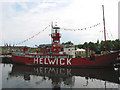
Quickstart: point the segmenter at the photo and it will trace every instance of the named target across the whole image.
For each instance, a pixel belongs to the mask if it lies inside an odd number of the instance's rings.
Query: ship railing
[[[24,54],[26,53],[22,53],[14,52],[16,53],[12,53],[12,55],[24,57],[33,57],[35,56],[29,55]]]
[[[13,52],[12,55],[20,56],[24,56],[26,54],[18,52]]]
[[[42,58],[71,58],[68,56],[57,56],[47,55],[44,56],[40,55],[42,56],[37,55],[39,56],[35,55],[27,55],[23,53],[12,53],[12,55],[24,57],[37,57],[35,56]]]

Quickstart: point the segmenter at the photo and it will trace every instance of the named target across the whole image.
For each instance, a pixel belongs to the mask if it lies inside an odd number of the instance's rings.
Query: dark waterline
[[[86,69],[70,68],[66,68],[48,67],[33,67],[22,65],[6,63],[0,63],[0,65],[2,68],[2,88],[53,88],[51,89],[58,88],[120,88],[120,82],[119,80],[120,76],[120,72],[114,70],[114,68],[104,69]]]

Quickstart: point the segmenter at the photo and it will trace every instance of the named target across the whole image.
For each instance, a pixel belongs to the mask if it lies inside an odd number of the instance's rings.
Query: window
[[[57,33],[57,29],[56,28],[55,33]]]

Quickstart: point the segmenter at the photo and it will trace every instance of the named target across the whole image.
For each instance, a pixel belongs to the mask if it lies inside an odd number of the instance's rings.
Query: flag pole
[[[103,13],[103,19],[104,29],[104,33],[105,45],[105,54],[107,54],[106,45],[106,33],[105,22],[104,9],[104,5],[102,5]]]

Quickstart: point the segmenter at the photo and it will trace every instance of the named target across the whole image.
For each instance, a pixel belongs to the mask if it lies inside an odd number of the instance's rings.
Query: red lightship
[[[65,49],[60,45],[60,40],[61,36],[60,31],[60,26],[59,28],[56,24],[54,27],[53,25],[51,31],[51,35],[52,41],[51,48],[47,48],[39,53],[34,54],[28,53],[12,53],[12,55],[13,61],[17,63],[21,63],[29,65],[34,65],[47,66],[51,66],[66,67],[64,66],[71,67],[100,67],[113,66],[114,63],[120,51],[110,53],[106,53],[106,54],[97,56],[93,55],[89,57],[75,57],[74,55],[72,56],[66,53],[62,52],[61,53],[61,49]],[[104,24],[104,33],[105,31],[105,22]],[[106,42],[106,37],[105,40]]]

